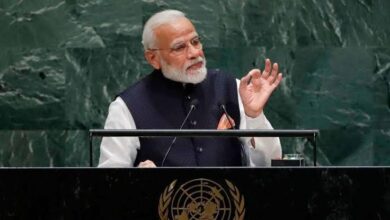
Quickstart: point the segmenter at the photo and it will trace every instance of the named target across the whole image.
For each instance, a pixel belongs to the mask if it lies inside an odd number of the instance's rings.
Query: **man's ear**
[[[153,66],[154,69],[160,69],[161,67],[159,56],[155,53],[155,51],[146,50],[144,53],[144,55],[148,63],[152,66]]]

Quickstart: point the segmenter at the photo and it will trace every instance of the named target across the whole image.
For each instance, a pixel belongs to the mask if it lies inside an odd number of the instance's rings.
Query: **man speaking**
[[[264,114],[263,110],[269,98],[282,79],[282,74],[278,72],[278,65],[267,59],[265,63],[265,68],[263,72],[258,69],[253,69],[240,80],[234,78],[220,71],[207,70],[201,40],[192,23],[182,12],[175,10],[166,10],[153,15],[145,24],[142,37],[145,58],[154,69],[154,71],[124,91],[110,104],[108,116],[105,123],[105,129],[228,129],[237,127],[241,129],[273,129]],[[279,138],[194,138],[149,138],[127,137],[103,137],[100,149],[99,167],[114,167],[197,166],[240,166],[248,164],[252,166],[269,166],[272,158],[280,158],[282,153]]]

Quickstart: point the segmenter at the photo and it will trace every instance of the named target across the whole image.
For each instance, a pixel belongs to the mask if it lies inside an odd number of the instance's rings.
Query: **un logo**
[[[214,181],[203,178],[189,180],[176,188],[175,187],[178,180],[175,180],[165,188],[164,192],[160,195],[158,211],[161,220],[212,220],[240,220],[244,219],[245,211],[244,202],[244,198],[240,193],[237,187],[227,180],[225,180],[226,186],[224,187]]]

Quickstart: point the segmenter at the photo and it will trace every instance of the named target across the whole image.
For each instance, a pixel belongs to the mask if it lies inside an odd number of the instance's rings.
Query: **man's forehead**
[[[186,18],[181,18],[176,21],[171,23],[162,25],[154,30],[157,37],[158,38],[163,38],[168,41],[172,44],[174,44],[179,42],[189,40],[186,38],[192,38],[198,35],[192,23]]]
[[[193,39],[193,38],[198,36],[197,32],[195,31],[192,32],[187,34],[183,36],[177,37],[171,40],[171,45],[177,44],[188,41],[188,40]]]

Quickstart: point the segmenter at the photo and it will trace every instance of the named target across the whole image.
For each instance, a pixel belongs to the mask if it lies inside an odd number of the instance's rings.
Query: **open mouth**
[[[188,70],[193,70],[201,68],[203,65],[203,61],[199,61],[201,62],[198,62],[189,66],[187,69]]]

